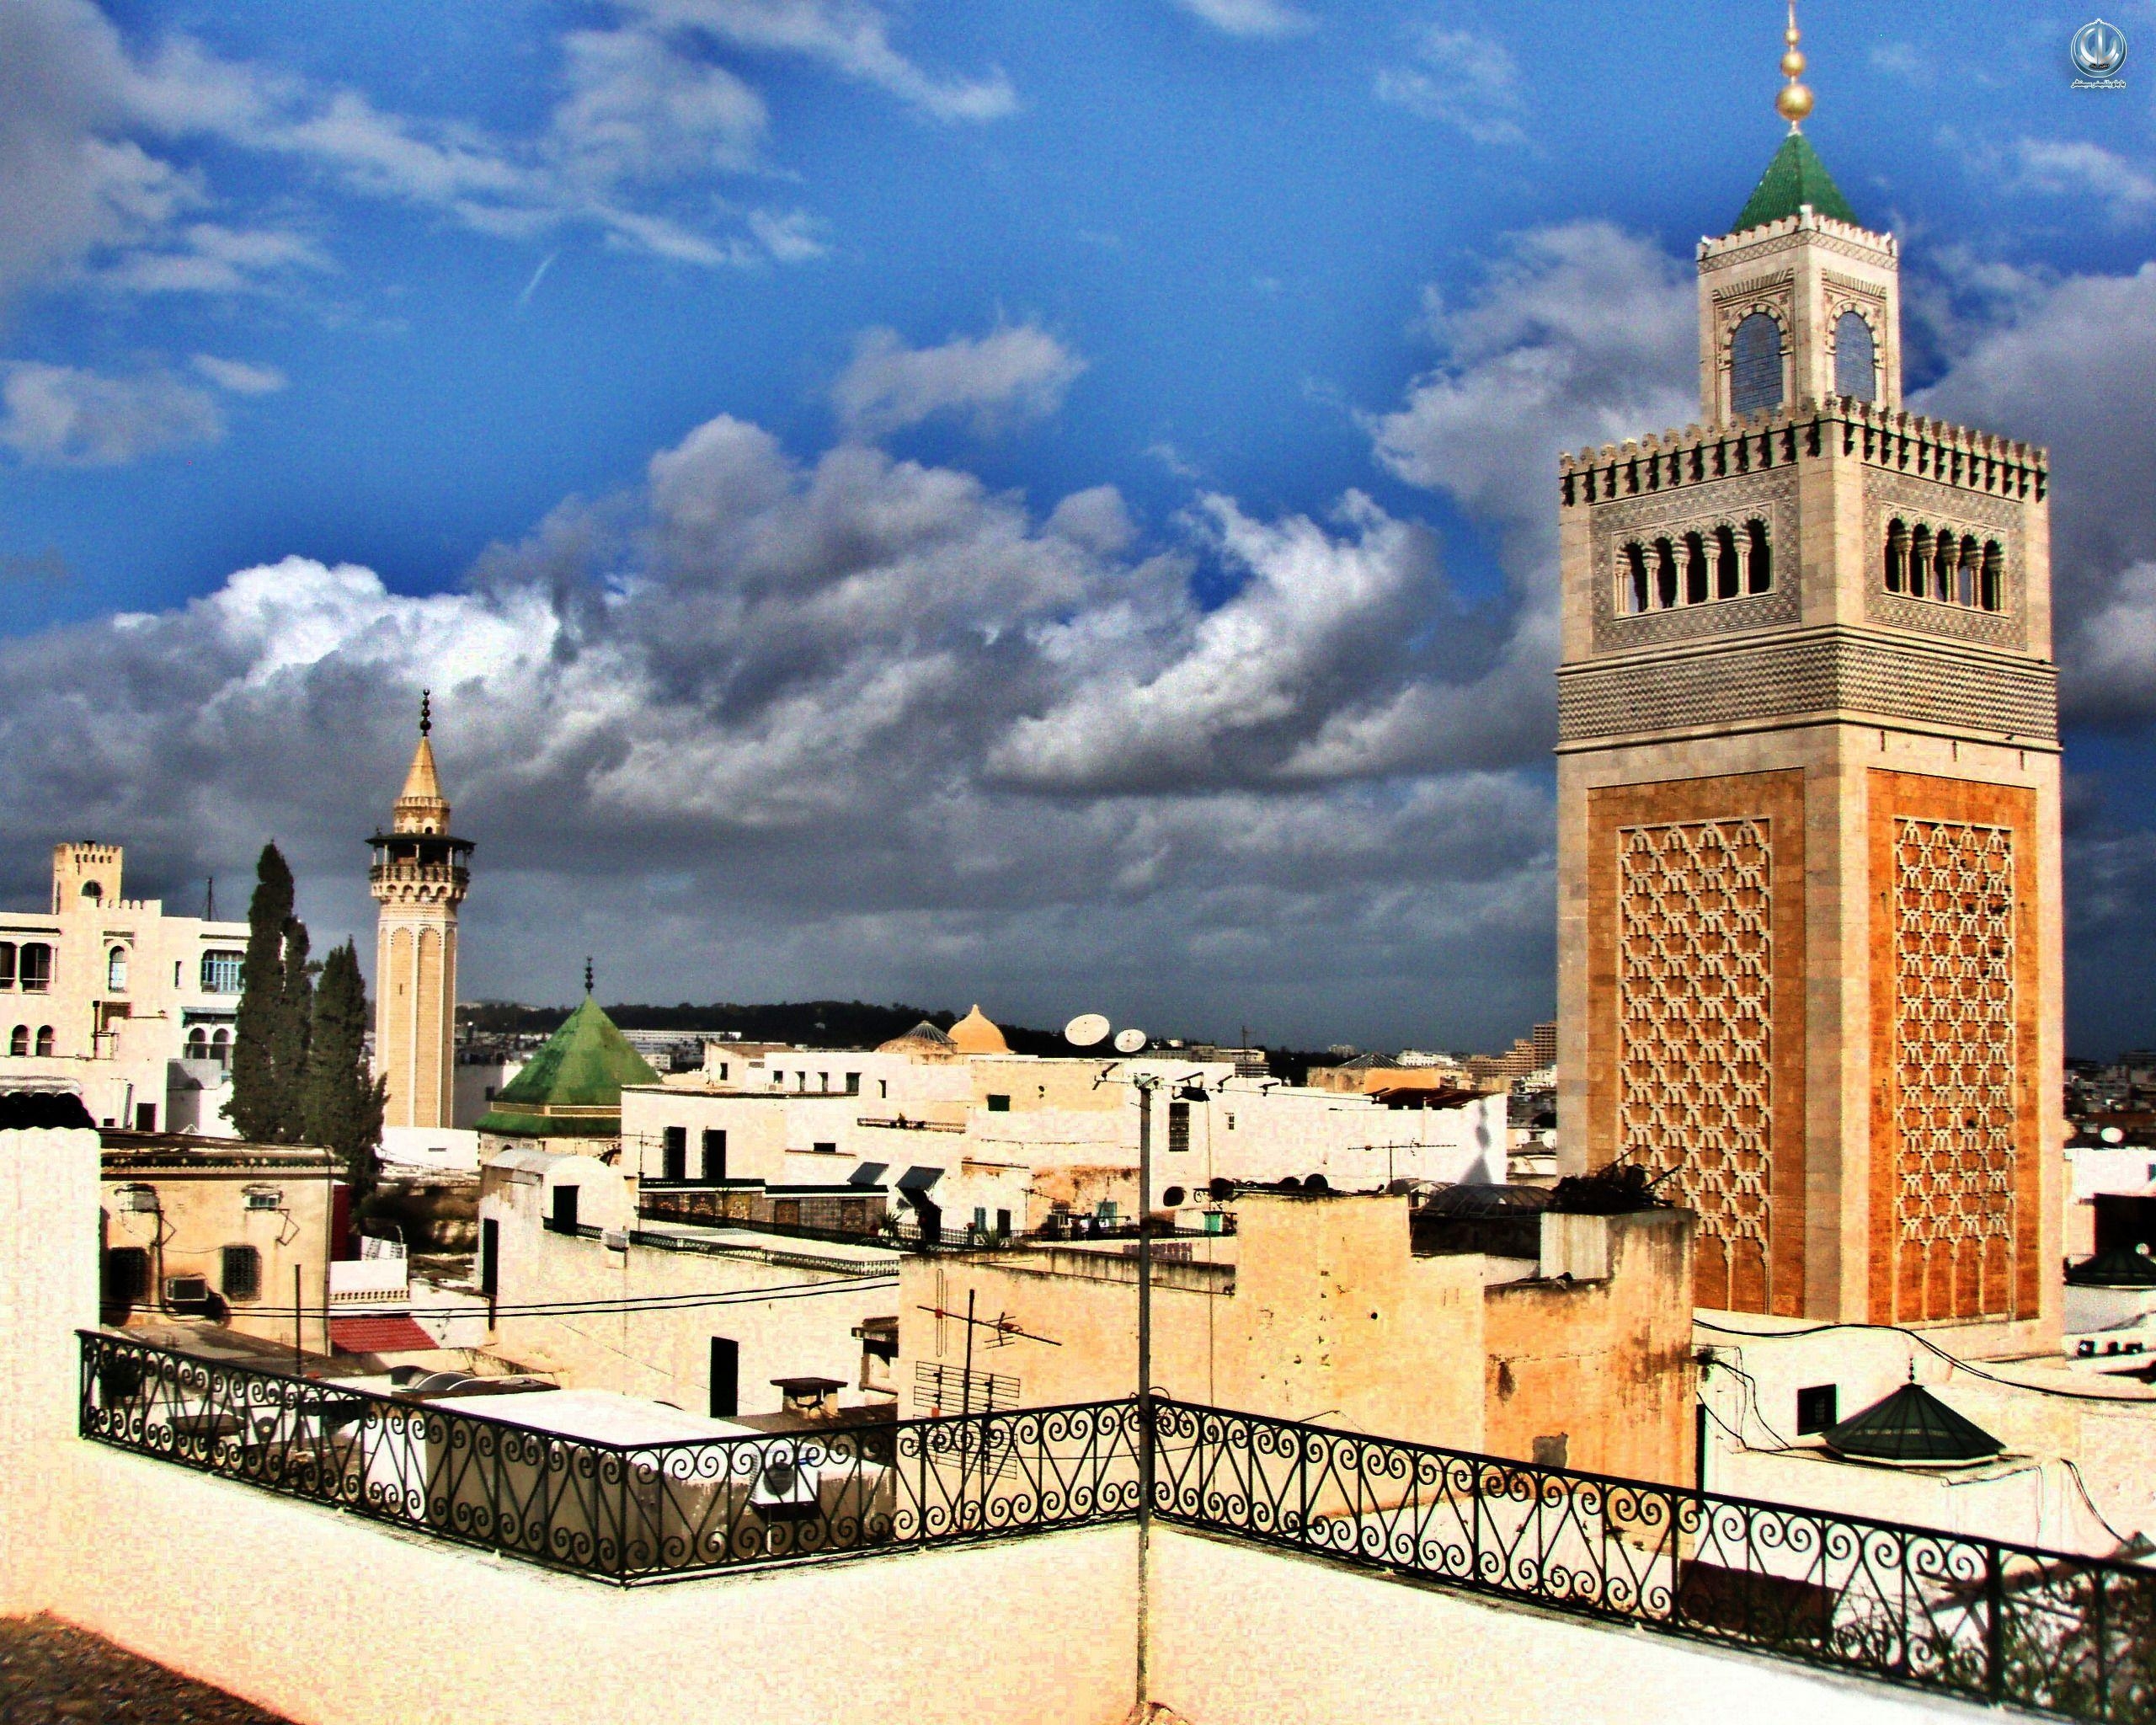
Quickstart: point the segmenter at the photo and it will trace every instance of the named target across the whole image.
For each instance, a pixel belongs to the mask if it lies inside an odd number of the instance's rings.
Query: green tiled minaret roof
[[[1793,130],[1774,155],[1730,232],[1739,232],[1796,215],[1807,203],[1817,215],[1857,226],[1862,226],[1812,146],[1801,132]]]
[[[657,1083],[658,1073],[628,1042],[589,994],[548,1042],[496,1096],[492,1108],[478,1124],[478,1130],[523,1136],[611,1136],[620,1130],[620,1095],[624,1085]]]

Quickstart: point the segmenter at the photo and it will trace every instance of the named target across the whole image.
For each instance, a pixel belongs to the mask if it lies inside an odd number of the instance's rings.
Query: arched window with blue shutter
[[[1835,325],[1835,390],[1839,395],[1868,402],[1876,401],[1876,346],[1870,326],[1860,314],[1853,310],[1843,312]]]
[[[1732,341],[1731,407],[1733,414],[1741,415],[1780,406],[1785,399],[1782,331],[1776,319],[1764,312],[1755,312],[1743,318],[1736,327]]]

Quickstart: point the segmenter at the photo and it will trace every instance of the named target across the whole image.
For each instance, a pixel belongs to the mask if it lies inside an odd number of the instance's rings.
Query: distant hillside
[[[760,1004],[662,1005],[625,1003],[605,1007],[610,1017],[624,1030],[734,1032],[744,1040],[782,1043],[811,1048],[873,1048],[926,1020],[947,1030],[960,1014],[899,1003],[883,1005],[859,1001],[815,1001]],[[568,1006],[528,1006],[515,1002],[482,1001],[459,1005],[457,1020],[479,1036],[547,1033],[559,1027],[571,1010]],[[1337,1064],[1341,1057],[1333,1052],[1267,1049],[1267,1063],[1273,1076],[1299,1084],[1310,1067]],[[1042,1055],[1072,1054],[1059,1032],[1000,1023],[1013,1052]]]
[[[609,1016],[623,1029],[736,1032],[743,1040],[786,1043],[804,1047],[873,1048],[926,1020],[946,1029],[961,1015],[949,1011],[925,1009],[900,1003],[881,1005],[860,1001],[818,1001],[761,1004],[661,1005],[630,1003],[606,1006]],[[549,1033],[568,1017],[568,1007],[533,1007],[511,1002],[483,1001],[459,1006],[457,1019],[479,1034]],[[1058,1033],[1001,1024],[1006,1039],[1016,1053],[1043,1054],[1069,1051]]]

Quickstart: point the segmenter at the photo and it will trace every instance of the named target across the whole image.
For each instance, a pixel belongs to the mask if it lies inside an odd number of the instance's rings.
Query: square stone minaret
[[[387,1081],[385,1127],[447,1128],[454,1124],[454,1015],[456,1001],[458,909],[467,889],[471,842],[450,835],[450,804],[443,795],[430,742],[430,702],[423,697],[420,738],[388,830],[373,835],[370,887],[379,905],[376,987],[375,1068]]]
[[[1949,1327],[1965,1350],[1995,1354],[2046,1345],[2057,1335],[2063,1058],[2057,741],[2044,451],[1903,410],[1896,241],[1862,226],[1795,127],[1732,231],[1698,248],[1702,423],[1566,457],[1560,466],[1563,633],[1558,744],[1561,1158],[1569,1171],[1638,1161],[1700,1214],[1698,1304],[1792,1317]]]

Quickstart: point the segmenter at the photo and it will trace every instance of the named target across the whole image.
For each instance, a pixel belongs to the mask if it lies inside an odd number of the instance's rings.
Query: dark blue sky
[[[141,886],[239,872],[270,832],[292,851],[318,930],[366,927],[351,841],[392,791],[417,686],[441,692],[443,765],[480,852],[467,991],[565,996],[558,935],[606,953],[616,996],[903,993],[1043,1021],[1094,1003],[1196,1029],[1372,1042],[1497,1043],[1550,1008],[1550,452],[1689,415],[1689,247],[1731,220],[1775,145],[1775,4],[1418,6],[1193,0],[926,8],[862,0],[626,0],[619,5],[19,4],[0,25],[0,569],[9,579],[10,889],[34,894],[42,847],[80,827],[129,844]],[[2054,445],[2071,773],[2076,1047],[2156,1038],[2148,965],[2156,538],[2144,399],[2156,338],[2150,92],[2132,61],[2125,93],[2073,92],[2064,45],[2081,15],[2047,7],[1813,4],[1802,15],[1820,109],[1807,130],[1863,218],[1903,235],[1915,389],[1938,409]],[[2156,61],[2156,15],[2137,3],[2119,19]]]

